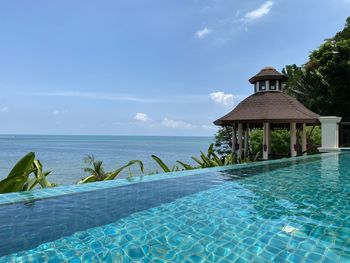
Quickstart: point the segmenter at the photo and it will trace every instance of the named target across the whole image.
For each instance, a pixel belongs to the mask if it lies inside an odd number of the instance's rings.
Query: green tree
[[[231,143],[232,131],[233,131],[232,127],[228,127],[220,127],[216,134],[215,135],[215,139],[214,148],[215,152],[221,156],[225,155],[230,154],[232,150]]]
[[[350,107],[347,106],[350,99],[350,17],[349,17],[343,30],[339,32],[332,38],[328,39],[317,49],[311,52],[308,62],[300,67],[293,65],[286,66],[283,72],[289,77],[285,87],[285,92],[295,97],[310,109],[321,115],[334,115],[343,117],[343,120],[350,120]]]

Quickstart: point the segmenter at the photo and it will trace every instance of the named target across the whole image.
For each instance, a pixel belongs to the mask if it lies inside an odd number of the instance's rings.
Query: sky
[[[176,135],[209,136],[214,134],[217,128],[211,123],[231,110],[243,99],[253,93],[253,87],[247,80],[265,66],[272,66],[279,70],[289,63],[300,65],[306,62],[310,52],[343,28],[346,18],[350,13],[350,0],[252,0],[242,1],[235,0],[116,0],[106,1],[76,0],[0,1],[0,134],[56,134],[89,135]]]

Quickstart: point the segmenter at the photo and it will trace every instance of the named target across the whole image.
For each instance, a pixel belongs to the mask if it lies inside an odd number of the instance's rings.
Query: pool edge
[[[216,167],[181,171],[151,175],[136,176],[130,179],[120,179],[108,181],[104,181],[77,185],[78,184],[71,185],[59,186],[52,188],[38,189],[30,191],[0,194],[0,206],[9,205],[19,203],[25,203],[59,196],[70,195],[80,193],[112,188],[122,186],[138,183],[147,182],[158,180],[187,176],[211,172],[218,172],[228,170],[235,170],[245,168],[261,166],[270,164],[290,162],[311,159],[321,159],[322,157],[333,156],[347,153],[345,152],[339,152],[335,153],[323,153],[311,155],[288,158],[284,158],[275,160],[270,160],[257,162],[238,164]]]

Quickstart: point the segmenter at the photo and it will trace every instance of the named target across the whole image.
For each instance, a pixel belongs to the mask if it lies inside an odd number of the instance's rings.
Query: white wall
[[[339,144],[339,127],[338,123],[341,121],[341,117],[331,116],[327,116],[325,117],[320,117],[319,119],[321,123],[322,142],[320,147],[317,149],[321,152],[324,152],[339,151],[338,142]]]

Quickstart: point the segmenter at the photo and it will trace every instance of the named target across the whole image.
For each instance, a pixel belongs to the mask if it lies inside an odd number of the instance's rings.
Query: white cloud
[[[0,112],[3,113],[5,113],[9,111],[8,107],[7,106],[3,106],[5,107],[0,108]]]
[[[147,114],[143,113],[136,113],[135,117],[134,115],[134,120],[145,125],[146,127],[155,128],[160,128],[181,129],[197,129],[202,130],[200,129],[211,130],[216,130],[216,126],[203,124],[204,125],[196,124],[192,124],[188,122],[181,120],[177,120],[171,119],[166,117],[161,120],[152,120]]]
[[[140,122],[147,122],[151,121],[151,118],[148,117],[147,114],[143,113],[136,113],[135,117],[133,118],[136,120]]]
[[[219,92],[214,92],[210,94],[210,97],[214,102],[225,105],[232,105],[233,103],[233,98],[234,98],[233,94],[225,94],[224,92],[218,91]]]
[[[178,120],[176,120],[168,119],[166,116],[161,123],[162,126],[169,128],[183,128],[187,129],[191,128],[195,128],[195,126],[191,124],[184,121]]]
[[[195,33],[196,37],[200,39],[204,38],[212,32],[211,29],[209,29],[205,27],[206,28],[202,28],[204,29],[198,31]]]
[[[242,19],[243,22],[251,22],[260,18],[268,14],[270,11],[273,5],[273,2],[271,1],[267,1],[260,6],[260,7],[245,14]]]

